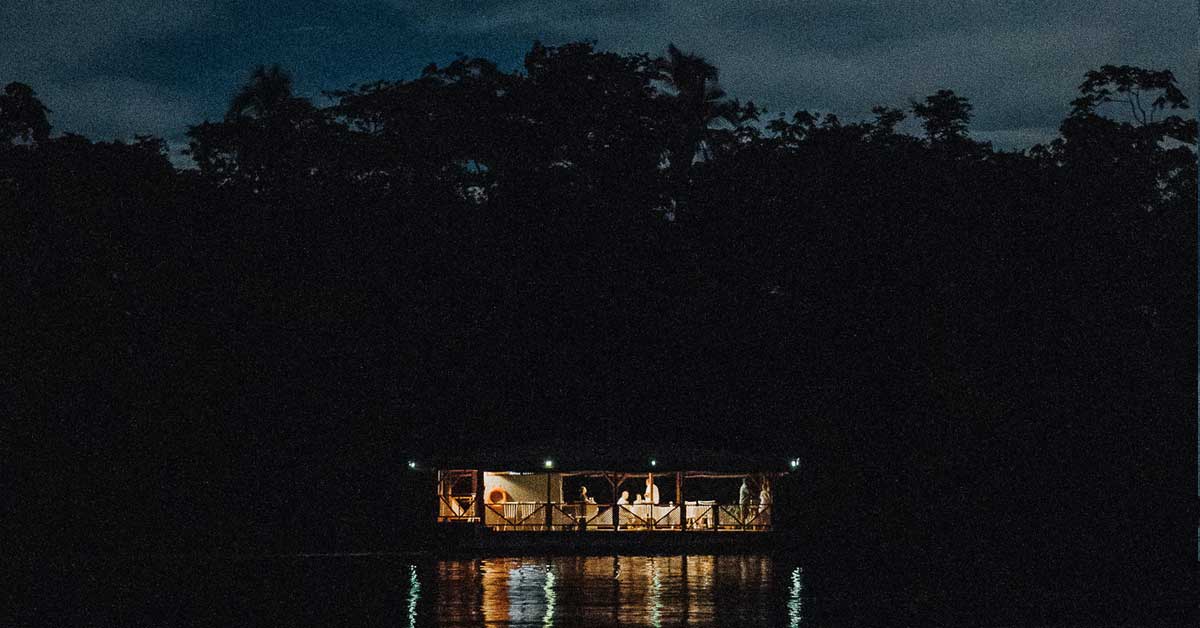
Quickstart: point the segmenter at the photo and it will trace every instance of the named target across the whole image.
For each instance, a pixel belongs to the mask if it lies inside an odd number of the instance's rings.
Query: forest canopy
[[[1141,484],[1162,481],[1180,469],[1159,463],[1176,439],[1194,396],[1197,177],[1195,120],[1170,71],[1106,65],[1087,73],[1056,140],[1021,152],[999,151],[970,137],[970,100],[946,88],[916,102],[880,104],[873,119],[846,121],[828,112],[771,113],[722,91],[717,67],[670,45],[662,55],[604,52],[587,43],[533,45],[519,70],[504,72],[489,60],[464,56],[411,77],[349,86],[316,100],[295,93],[285,68],[260,66],[230,98],[226,115],[188,127],[190,170],[174,167],[160,138],[100,142],[50,128],[54,108],[25,83],[8,83],[0,97],[0,247],[10,279],[9,319],[17,425],[64,473],[43,477],[37,492],[147,505],[143,535],[223,512],[243,513],[247,529],[213,527],[188,543],[226,543],[271,527],[316,496],[342,505],[387,484],[379,470],[443,450],[535,442],[666,452],[673,441],[734,447],[775,461],[799,455],[832,473],[817,487],[835,500],[868,500],[896,516],[918,517],[913,505],[967,490],[992,496],[998,511],[1048,476],[1132,513]],[[900,132],[909,118],[924,134]]]

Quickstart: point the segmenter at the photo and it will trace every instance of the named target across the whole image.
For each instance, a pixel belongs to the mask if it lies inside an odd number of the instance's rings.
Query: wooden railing
[[[688,502],[682,506],[678,505],[627,504],[617,505],[617,529],[636,531],[662,530],[667,531],[763,531],[771,529],[772,509],[770,504],[719,505],[714,502]],[[543,531],[549,529],[559,531],[588,530],[614,530],[612,506],[604,504],[565,504],[557,502],[507,502],[502,504],[487,504],[484,508],[484,524],[495,530]],[[474,512],[474,499],[463,496],[443,497],[442,512],[449,513],[461,507],[465,515],[439,514],[439,521],[476,520],[470,513]]]
[[[770,529],[771,511],[771,504],[746,504],[744,505],[736,505],[720,506],[715,528],[721,530],[765,530]]]
[[[455,521],[477,521],[478,517],[476,513],[476,495],[440,495],[439,502],[438,522]]]
[[[488,504],[485,508],[485,525],[498,530],[544,530],[546,522],[545,515],[546,502],[506,502],[502,504]]]
[[[585,520],[586,514],[585,509],[581,508],[582,504],[578,505],[573,504],[551,503],[551,524],[554,529],[563,530],[570,530],[579,527],[580,520]]]
[[[715,521],[716,503],[713,501],[698,501],[685,503],[687,525],[687,529],[692,530],[698,530],[715,529]]]
[[[771,529],[772,523],[772,510],[770,504],[760,504],[751,507],[757,510],[750,518],[745,521],[746,529],[757,530],[767,530]]]
[[[612,506],[608,505],[597,505],[594,513],[589,506],[584,528],[593,528],[613,530],[613,521]]]
[[[669,505],[667,506],[654,506],[651,511],[651,517],[654,519],[652,528],[658,530],[677,530],[681,529],[681,507],[676,505]]]

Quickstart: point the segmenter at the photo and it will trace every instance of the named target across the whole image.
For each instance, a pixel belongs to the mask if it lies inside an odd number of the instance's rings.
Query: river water
[[[548,627],[553,626],[805,626],[804,609],[807,596],[802,566],[785,566],[766,556],[694,556],[660,556],[509,558],[439,561],[426,573],[413,565],[408,574],[410,609],[407,626],[420,626],[428,618],[443,627],[492,626]],[[425,609],[421,604],[423,575],[437,592]]]
[[[966,567],[934,572],[898,562],[856,566],[852,560],[817,568],[800,557],[757,555],[541,556],[485,558],[421,558],[374,554],[335,554],[262,557],[157,557],[141,561],[68,561],[38,575],[31,596],[8,588],[8,606],[23,610],[2,625],[173,626],[280,626],[501,627],[772,626],[1024,626],[1191,625],[1195,597],[1166,596],[1151,608],[1121,597],[1122,587],[1083,597],[1078,592],[1097,586],[1041,577],[1035,573]],[[997,584],[1005,581],[1027,583],[1018,591]],[[1147,611],[1163,619],[1145,622]]]

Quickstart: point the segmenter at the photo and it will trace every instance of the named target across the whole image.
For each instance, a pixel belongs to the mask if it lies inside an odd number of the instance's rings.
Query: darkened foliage
[[[602,52],[583,44],[533,47],[516,73],[465,56],[410,80],[384,81],[333,92],[326,108],[294,94],[285,71],[260,68],[232,100],[227,116],[189,129],[195,170],[175,170],[157,139],[99,144],[71,134],[50,138],[44,108],[29,87],[11,83],[0,100],[0,235],[6,271],[6,458],[28,450],[16,503],[60,549],[151,551],[238,547],[376,547],[398,542],[415,520],[404,459],[543,443],[564,459],[576,448],[653,452],[668,464],[674,442],[757,453],[768,467],[797,455],[805,458],[806,523],[830,538],[853,534],[862,548],[1022,546],[1053,554],[1117,542],[1155,560],[1173,549],[1169,514],[1186,515],[1194,491],[1170,482],[1190,475],[1195,416],[1196,122],[1172,114],[1188,105],[1169,73],[1109,66],[1088,75],[1058,140],[1023,153],[998,152],[969,138],[970,103],[948,90],[911,105],[928,136],[897,133],[905,112],[880,106],[874,120],[850,123],[805,112],[759,124],[757,108],[726,99],[711,64],[671,47],[665,59]],[[1130,101],[1131,118],[1105,105]]]

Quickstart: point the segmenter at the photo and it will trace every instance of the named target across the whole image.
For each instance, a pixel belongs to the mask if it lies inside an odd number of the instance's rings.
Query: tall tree
[[[963,141],[966,137],[968,124],[972,117],[972,107],[967,98],[957,95],[954,91],[942,89],[927,97],[923,102],[911,102],[911,111],[919,119],[929,141],[934,144],[946,144]]]
[[[1138,125],[1145,126],[1154,123],[1155,115],[1167,109],[1189,109],[1188,100],[1179,88],[1173,73],[1168,70],[1150,70],[1128,65],[1104,65],[1098,70],[1088,71],[1080,88],[1081,96],[1073,102],[1072,116],[1096,113],[1100,106],[1111,103],[1128,107],[1131,119]]]
[[[293,93],[293,80],[290,74],[283,70],[279,64],[274,64],[269,67],[260,65],[253,70],[249,79],[232,98],[226,114],[226,120],[231,121],[244,117],[262,118],[281,112],[295,104],[297,100]]]
[[[658,75],[656,64],[645,55],[628,55],[595,51],[589,42],[550,47],[535,43],[525,60],[527,77],[519,91],[518,107],[527,112],[521,131],[533,141],[523,162],[571,186],[581,195],[609,206],[607,210],[631,210],[644,205],[635,198],[653,192],[658,182],[658,169],[669,132],[661,101],[656,98],[653,84]],[[621,195],[623,201],[604,203],[601,199]]]
[[[479,58],[459,57],[444,67],[428,64],[417,79],[405,81],[380,81],[346,90],[327,92],[338,102],[328,111],[354,134],[363,180],[387,186],[451,187],[462,193],[469,189],[486,189],[489,181],[506,168],[508,158],[523,147],[510,131],[503,106],[509,101],[517,78],[499,70],[493,62]]]
[[[701,56],[683,52],[672,43],[668,45],[666,57],[658,60],[661,79],[671,91],[677,126],[677,130],[669,151],[670,167],[670,176],[677,186],[684,185],[690,169],[699,151],[704,148],[704,143],[713,139],[710,126],[721,119],[735,126],[751,117],[757,117],[752,102],[745,109],[736,101],[727,100],[727,94],[718,84],[719,74],[718,69]]]
[[[1184,118],[1174,111],[1189,109],[1189,103],[1169,70],[1149,70],[1133,66],[1106,65],[1087,73],[1079,87],[1080,97],[1072,102],[1072,111],[1060,126],[1061,137],[1040,153],[1064,166],[1080,180],[1103,182],[1104,186],[1080,185],[1081,193],[1106,195],[1109,201],[1123,200],[1124,205],[1149,210],[1162,200],[1194,205],[1196,185],[1196,160],[1197,122],[1194,117]]]
[[[27,85],[16,81],[6,85],[0,97],[0,143],[6,144],[15,141],[33,141],[41,144],[47,140],[51,128],[46,115],[49,111],[37,97],[33,89]]]
[[[189,128],[189,152],[208,181],[221,185],[244,184],[247,192],[279,194],[291,185],[289,193],[304,196],[298,187],[318,177],[326,177],[334,171],[342,144],[328,114],[318,109],[307,99],[294,95],[291,76],[277,65],[257,67],[232,98],[224,119],[218,123],[206,122]]]

